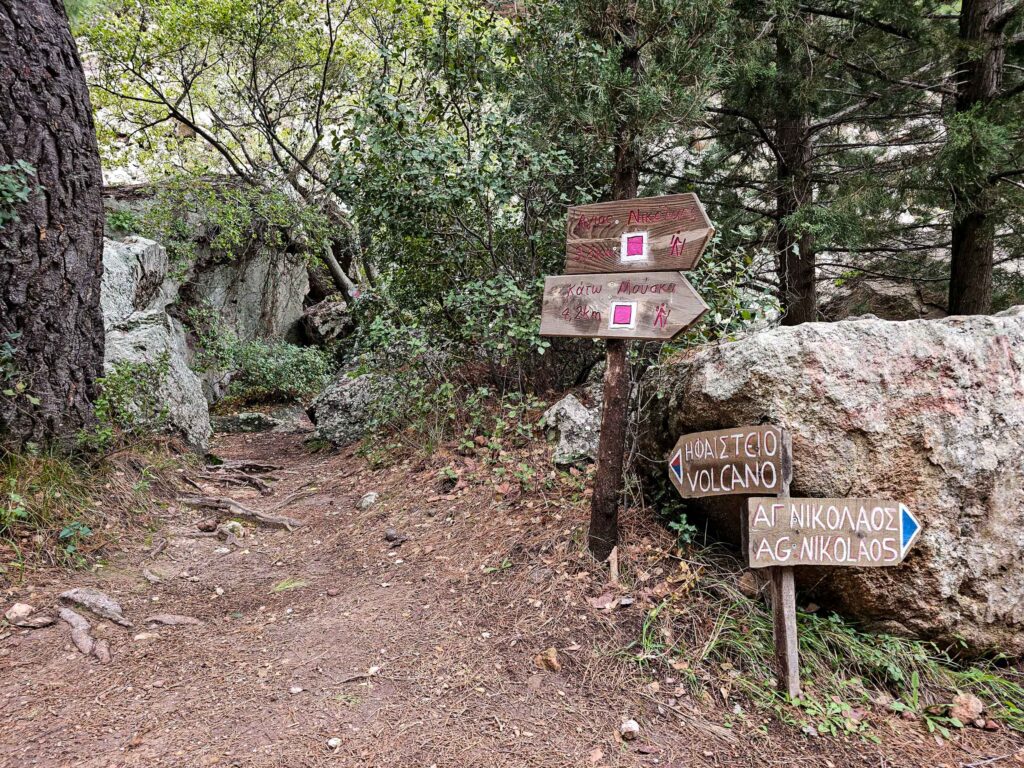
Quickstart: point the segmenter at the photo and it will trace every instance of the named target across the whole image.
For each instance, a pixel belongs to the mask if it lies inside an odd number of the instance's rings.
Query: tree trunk
[[[15,352],[0,370],[0,377],[8,379],[0,389],[25,389],[14,396],[0,394],[0,442],[15,449],[28,443],[64,442],[89,423],[96,379],[103,369],[104,331],[100,303],[104,217],[102,204],[100,163],[88,93],[81,64],[61,0],[0,0],[0,165],[23,160],[37,169],[29,201],[17,207],[18,222],[8,222],[0,231],[0,346],[8,340]]]
[[[949,312],[954,315],[985,314],[991,310],[993,261],[996,222],[992,215],[994,193],[986,171],[984,176],[953,187],[953,207],[951,273],[949,289]],[[992,22],[1003,11],[1003,0],[962,0],[959,27],[959,38],[964,55],[957,67],[956,114],[962,114],[977,108],[983,109],[991,103],[999,91],[1004,61],[1003,30]]]
[[[814,238],[811,234],[795,231],[786,219],[813,201],[811,177],[813,160],[809,115],[798,94],[804,79],[808,76],[806,55],[794,48],[792,39],[782,29],[776,35],[777,78],[778,97],[776,119],[777,169],[776,205],[778,217],[776,227],[777,268],[784,325],[796,325],[817,320],[816,271],[816,258]]]
[[[624,339],[609,339],[606,343],[606,368],[603,385],[603,400],[596,475],[592,500],[588,544],[591,554],[599,561],[606,560],[618,541],[618,509],[623,487],[625,444],[630,388],[630,379],[628,363],[628,342]],[[623,121],[616,130],[615,163],[612,180],[613,200],[630,199],[636,196],[638,189],[640,160],[628,121]],[[623,70],[631,72],[635,83],[639,78],[641,64],[639,51],[627,44],[621,55],[620,65]]]

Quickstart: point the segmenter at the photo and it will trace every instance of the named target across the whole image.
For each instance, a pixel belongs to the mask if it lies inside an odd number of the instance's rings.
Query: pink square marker
[[[630,257],[643,255],[644,238],[641,234],[637,236],[631,236],[627,237],[627,248],[626,255]]]
[[[631,323],[633,307],[628,304],[619,304],[614,307],[612,321],[614,325],[628,325]]]

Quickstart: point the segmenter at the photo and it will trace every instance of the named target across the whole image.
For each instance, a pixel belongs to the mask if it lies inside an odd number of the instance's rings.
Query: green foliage
[[[200,370],[218,372],[232,376],[227,393],[230,402],[237,404],[302,400],[320,392],[328,382],[334,367],[332,356],[325,350],[313,347],[303,347],[279,340],[257,340],[243,341],[221,323],[215,311],[208,308],[192,308],[189,312],[189,320],[198,342],[196,365]]]
[[[106,375],[97,380],[99,394],[94,404],[96,424],[78,435],[80,445],[89,450],[100,453],[147,439],[164,431],[167,427],[168,411],[163,389],[170,367],[169,353],[165,352],[151,362],[117,362]]]
[[[41,454],[22,454],[2,453],[0,457],[0,553],[6,548],[14,554],[14,559],[0,558],[0,581],[24,558],[26,547],[43,548],[50,542],[49,556],[58,564],[79,567],[83,562],[82,545],[92,534],[92,528],[83,517],[91,515],[90,476],[87,467],[55,453]]]
[[[737,572],[730,570],[723,559],[709,550],[690,550],[672,580],[677,586],[677,594],[649,613],[634,657],[646,664],[659,659],[674,666],[697,698],[705,695],[707,690],[775,712],[779,719],[795,727],[821,734],[857,734],[872,741],[879,716],[910,711],[929,730],[945,734],[961,725],[948,716],[948,708],[957,692],[969,692],[981,698],[990,714],[1014,729],[1024,730],[1024,678],[1010,668],[998,669],[987,663],[962,664],[929,643],[864,631],[840,617],[798,611],[802,697],[792,702],[775,689],[772,611],[761,601],[745,596],[736,585]],[[661,628],[672,627],[669,636],[677,638],[675,646],[666,644]]]
[[[314,347],[302,347],[281,341],[266,342],[260,341],[250,341],[237,346],[234,351],[237,374],[229,389],[229,395],[246,402],[265,402],[299,400],[317,394],[327,383],[333,366],[330,356],[322,350]]]
[[[107,212],[106,219],[106,229],[124,233],[135,233],[139,231],[142,223],[139,217],[132,211],[128,209],[120,209]]]
[[[0,228],[19,220],[16,210],[18,206],[28,201],[32,191],[31,181],[35,175],[36,171],[35,167],[22,160],[18,160],[13,163],[0,165]]]
[[[176,176],[163,182],[138,217],[128,212],[108,215],[108,224],[123,231],[133,231],[164,244],[177,275],[184,275],[195,261],[200,243],[208,247],[214,259],[228,260],[265,250],[280,252],[299,241],[305,249],[315,250],[331,237],[333,231],[323,214],[282,192],[213,180]]]

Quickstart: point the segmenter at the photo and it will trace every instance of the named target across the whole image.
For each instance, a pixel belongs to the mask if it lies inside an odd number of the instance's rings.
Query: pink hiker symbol
[[[656,309],[656,315],[653,322],[653,326],[664,328],[666,327],[668,317],[671,311],[667,307],[666,303],[661,303]]]

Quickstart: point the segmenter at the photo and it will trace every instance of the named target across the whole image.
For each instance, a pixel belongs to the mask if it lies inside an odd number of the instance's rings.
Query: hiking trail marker
[[[750,498],[748,502],[748,547],[749,563],[751,568],[804,565],[872,567],[897,565],[903,560],[921,532],[922,525],[904,503],[881,499],[856,499]]]
[[[634,198],[570,207],[567,219],[566,274],[545,279],[541,328],[542,336],[563,336],[607,339],[601,426],[588,541],[589,551],[600,561],[608,560],[618,541],[618,505],[622,494],[624,453],[630,382],[627,343],[629,339],[669,340],[694,323],[709,309],[680,271],[694,268],[715,232],[696,194],[687,193],[649,198]]]
[[[794,565],[875,567],[900,564],[921,533],[922,525],[905,503],[873,498],[828,499],[789,498],[792,473],[791,441],[787,432],[775,426],[755,426],[682,435],[669,455],[669,477],[684,499],[732,494],[745,495],[771,493],[775,496],[756,496],[748,500],[747,523],[743,531],[751,568],[768,568],[778,687],[792,698],[800,696]]]
[[[613,271],[690,270],[694,268],[715,231],[701,203],[694,193],[686,193],[650,198],[639,198],[571,207],[568,214],[567,231],[566,272],[570,274],[604,273]]]
[[[542,310],[541,334],[547,336],[569,336],[599,338],[669,339],[701,317],[709,308],[680,272],[660,272],[656,273],[623,273],[551,276],[546,278]]]
[[[670,479],[683,498],[691,498],[735,494],[755,494],[780,493],[784,484],[788,483],[792,470],[786,434],[780,428],[773,426],[755,426],[685,435],[680,438],[671,452],[669,460]]]

